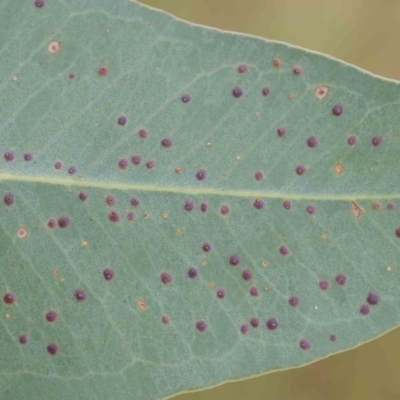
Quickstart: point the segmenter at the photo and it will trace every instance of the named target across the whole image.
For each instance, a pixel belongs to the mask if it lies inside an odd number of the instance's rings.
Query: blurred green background
[[[400,79],[400,50],[397,42],[400,37],[400,0],[141,0],[141,2],[166,11],[178,17],[196,23],[228,30],[245,33],[282,41],[325,53],[375,73],[389,78]],[[302,368],[269,374],[259,377],[227,384],[208,390],[178,396],[175,400],[240,400],[250,398],[254,400],[264,399],[289,400],[344,400],[348,399],[377,400],[400,400],[400,330],[396,329],[380,338],[355,349],[312,364]]]

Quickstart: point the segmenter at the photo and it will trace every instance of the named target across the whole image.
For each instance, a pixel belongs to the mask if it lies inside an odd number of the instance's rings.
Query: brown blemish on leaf
[[[327,236],[328,235],[325,234],[321,235],[321,240],[326,240]]]
[[[255,113],[256,117],[259,117],[261,115],[259,114],[261,113],[257,112]]]
[[[53,42],[50,42],[47,48],[48,53],[54,55],[58,53],[60,49],[61,43],[56,41],[51,41]]]
[[[351,211],[352,215],[356,218],[358,218],[364,210],[355,202],[353,201],[351,201]]]
[[[11,318],[11,314],[7,313],[6,312],[6,316],[5,314],[6,319],[10,319]]]
[[[168,214],[166,213],[164,213],[163,216],[164,219],[168,218]]]
[[[175,170],[175,172],[179,174],[181,172],[181,168],[177,167]]]
[[[208,266],[207,265],[207,262],[205,261],[203,261],[201,265],[204,267]]]
[[[178,233],[181,234],[185,233],[184,232],[184,230],[185,229],[182,228],[178,229]]]
[[[52,275],[54,276],[58,276],[58,272],[59,273],[57,269],[55,269],[52,271]]]
[[[16,82],[18,78],[15,76],[13,76],[12,79],[15,83]]]
[[[324,85],[320,85],[315,88],[315,92],[314,92],[316,97],[320,100],[324,99],[327,96],[328,92],[328,86]]]
[[[207,142],[206,146],[209,147],[211,146],[211,142]]]
[[[191,371],[192,371],[193,367],[192,366],[188,366],[188,370]]]
[[[280,59],[276,58],[272,61],[272,65],[276,68],[280,67],[281,63]]]
[[[269,263],[267,261],[263,261],[262,264],[262,265],[264,268],[268,267]]]
[[[88,244],[88,242],[86,241],[82,241],[80,244],[81,247],[86,247]]]
[[[144,214],[144,219],[148,220],[147,219],[149,218],[149,214]]]
[[[337,175],[341,175],[343,171],[343,167],[341,163],[339,162],[336,164],[335,164],[334,168],[335,172]]]
[[[390,272],[392,270],[391,266],[389,266],[386,268],[387,272]]]
[[[21,227],[18,228],[17,235],[18,238],[25,238],[27,236],[28,232],[26,228],[21,226]]]
[[[377,210],[380,209],[380,203],[376,202],[373,202],[371,207],[373,210]]]
[[[292,95],[294,94],[289,94],[288,97],[289,100],[292,100],[294,96]]]
[[[214,288],[215,284],[212,282],[211,281],[208,285],[209,288]]]
[[[145,310],[147,306],[146,302],[142,299],[139,299],[138,302],[138,308],[140,311],[144,311]]]
[[[269,287],[267,286],[265,286],[264,290],[267,291],[269,291]]]

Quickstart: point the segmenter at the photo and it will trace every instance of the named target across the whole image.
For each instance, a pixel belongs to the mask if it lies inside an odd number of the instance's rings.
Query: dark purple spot
[[[113,269],[108,268],[104,269],[103,273],[104,279],[108,281],[113,279],[114,275],[114,271],[112,270]]]
[[[278,67],[280,67],[281,63],[279,59],[275,59],[272,61],[272,65],[277,68]]]
[[[287,209],[285,210],[290,210],[292,205],[291,206],[291,202],[289,201],[284,201],[282,204],[283,208]]]
[[[319,283],[319,285],[322,291],[323,290],[327,290],[329,286],[329,283],[325,280],[321,280]]]
[[[7,292],[3,297],[4,304],[5,303],[9,305],[11,305],[15,302],[15,298],[13,294],[9,292]]]
[[[147,134],[148,135],[146,130],[142,129],[141,128],[138,132],[139,137],[143,139],[147,138]]]
[[[77,172],[76,167],[70,167],[68,170],[68,174],[73,175]]]
[[[375,294],[371,292],[369,292],[369,293],[366,300],[367,300],[367,302],[371,305],[377,305],[379,301],[379,297]]]
[[[118,162],[118,166],[121,170],[125,170],[127,168],[128,164],[128,160],[126,159],[120,159]]]
[[[34,5],[38,8],[43,8],[45,4],[45,0],[35,0]]]
[[[211,249],[211,245],[208,243],[204,243],[202,247],[203,251],[205,252],[209,252]]]
[[[256,297],[258,296],[258,289],[255,287],[251,287],[249,291],[250,295]]]
[[[278,128],[277,130],[277,134],[279,137],[283,137],[284,136],[286,131],[285,128]]]
[[[300,75],[302,71],[300,67],[297,66],[293,68],[293,73],[296,75]]]
[[[229,264],[233,266],[235,266],[239,265],[240,261],[239,257],[236,255],[231,255],[229,259]]]
[[[47,349],[48,353],[52,355],[56,355],[56,354],[58,350],[58,348],[56,344],[49,344],[47,347]]]
[[[206,325],[205,321],[200,320],[202,321],[197,321],[196,324],[196,328],[199,332],[203,332],[207,329],[207,325]]]
[[[137,207],[139,204],[139,200],[137,198],[133,197],[130,202],[133,207]]]
[[[230,211],[230,209],[228,205],[222,205],[220,209],[220,213],[223,215],[225,215],[229,213]]]
[[[301,339],[300,341],[299,339],[299,345],[301,349],[306,350],[310,349],[310,347],[311,347],[309,342],[305,339]]]
[[[278,325],[278,321],[274,318],[270,318],[266,323],[266,325],[269,330],[273,330],[277,329]]]
[[[32,155],[31,153],[27,153],[25,154],[24,155],[24,160],[28,162],[32,160]]]
[[[131,221],[134,219],[134,213],[132,212],[128,212],[127,214],[127,218],[130,222]]]
[[[314,136],[312,136],[308,138],[306,142],[308,147],[313,148],[315,148],[316,147],[318,143],[316,137]]]
[[[100,67],[98,71],[98,75],[102,77],[103,77],[107,76],[108,72],[108,69],[105,67]]]
[[[162,323],[164,324],[168,324],[169,322],[169,318],[167,316],[163,315],[161,319]]]
[[[166,138],[161,141],[161,146],[167,148],[171,147],[172,146],[172,142],[170,138]]]
[[[147,164],[145,164],[147,169],[151,169],[153,168],[155,164],[154,161],[150,160],[145,163]]]
[[[353,146],[355,144],[357,139],[356,136],[352,136],[348,137],[347,141],[348,145]]]
[[[115,200],[114,196],[110,195],[108,195],[105,200],[106,200],[107,205],[109,206],[113,206],[115,204]]]
[[[346,282],[346,276],[342,274],[338,274],[335,279],[338,284],[342,286],[344,286]]]
[[[79,289],[77,290],[76,290],[74,294],[75,298],[78,302],[84,301],[86,299],[86,295],[84,291]]]
[[[247,72],[247,66],[245,65],[239,65],[237,69],[238,73],[243,73]]]
[[[172,278],[171,278],[170,274],[169,274],[165,272],[163,272],[162,274],[161,272],[160,278],[161,282],[165,285],[169,284],[171,282]]]
[[[288,302],[292,307],[296,307],[297,306],[299,302],[299,298],[296,296],[291,296],[288,301]]]
[[[225,291],[223,289],[219,289],[216,293],[217,298],[222,299],[225,297]]]
[[[304,174],[305,170],[306,169],[302,166],[297,166],[296,169],[296,174],[300,176]]]
[[[371,140],[371,142],[374,147],[378,146],[381,142],[382,140],[382,136],[374,136]]]
[[[73,73],[69,73],[68,78],[70,79],[74,79],[75,78],[75,74]]]
[[[252,272],[250,270],[246,269],[244,270],[243,270],[242,274],[242,278],[246,281],[248,281],[252,279]]]
[[[4,203],[6,206],[10,206],[13,205],[14,201],[14,195],[11,193],[6,193],[3,198]]]
[[[22,344],[26,344],[28,341],[28,339],[26,335],[20,335],[19,338],[19,343]]]
[[[181,96],[181,101],[184,103],[188,103],[191,99],[190,95],[186,94]]]
[[[196,268],[192,267],[188,270],[187,274],[190,279],[193,279],[197,277],[198,273]]]
[[[256,181],[261,181],[264,177],[263,173],[261,171],[257,171],[256,173],[255,171],[254,177]]]
[[[341,115],[343,111],[343,109],[341,105],[335,105],[332,109],[332,114],[336,116],[341,116]]]
[[[138,155],[134,155],[136,156],[133,156],[131,160],[132,164],[136,165],[135,166],[139,165],[141,161],[141,157]]]
[[[57,316],[56,312],[52,311],[50,311],[46,313],[45,317],[48,322],[54,322],[56,320]]]
[[[256,199],[253,204],[254,207],[259,210],[264,208],[264,202],[260,199]]]
[[[117,121],[118,125],[122,126],[123,128],[126,124],[127,120],[125,116],[120,116]]]
[[[388,203],[387,206],[387,210],[392,211],[394,208],[394,204],[392,203]]]
[[[315,213],[315,209],[314,206],[310,205],[307,205],[306,210],[309,215],[310,213],[310,215]]]
[[[263,87],[261,93],[262,91],[262,95],[267,96],[268,96],[268,95],[270,92],[270,88],[268,87]]]
[[[331,336],[330,334],[330,340],[333,342],[335,342],[337,338],[336,335],[332,334]]]
[[[85,201],[87,198],[87,194],[83,191],[81,191],[78,196],[81,201]]]
[[[279,250],[280,254],[285,256],[286,255],[289,253],[287,248],[285,248],[287,247],[283,245],[279,247]]]
[[[4,154],[4,158],[6,162],[10,162],[14,160],[14,156],[13,152],[9,151]]]
[[[395,231],[395,236],[398,238],[400,238],[400,227],[398,227]]]
[[[244,335],[246,334],[248,330],[248,326],[246,324],[242,324],[240,330],[243,335]]]
[[[202,179],[203,181],[206,177],[206,171],[202,169],[196,172],[196,178],[201,181]]]
[[[68,227],[69,223],[69,218],[63,216],[58,219],[58,226],[63,229]]]
[[[111,211],[108,216],[109,221],[115,223],[120,221],[120,219],[119,214],[115,211]]]
[[[56,221],[54,219],[50,219],[49,221],[48,219],[47,226],[52,229],[55,228],[56,224]]]
[[[193,206],[194,206],[192,201],[190,200],[186,200],[184,204],[184,208],[186,211],[191,212],[193,210]]]
[[[363,304],[360,308],[359,310],[362,315],[368,315],[370,311],[369,306],[365,304]]]
[[[257,328],[259,326],[259,322],[258,318],[254,318],[250,319],[250,324],[253,328]]]
[[[54,164],[54,168],[58,170],[60,170],[62,166],[62,162],[58,161]]]
[[[201,203],[200,210],[201,208],[201,212],[205,213],[206,212],[208,207],[206,203]]]
[[[232,95],[236,98],[240,98],[242,96],[243,92],[243,90],[239,87],[234,87],[232,91]]]

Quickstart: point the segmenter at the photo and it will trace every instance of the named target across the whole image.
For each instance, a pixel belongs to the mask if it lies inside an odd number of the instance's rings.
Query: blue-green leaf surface
[[[0,394],[6,399],[154,399],[271,371],[303,365],[368,341],[399,325],[400,181],[400,88],[396,82],[387,81],[327,57],[283,44],[187,24],[170,16],[126,0],[3,0],[0,4],[0,297]]]

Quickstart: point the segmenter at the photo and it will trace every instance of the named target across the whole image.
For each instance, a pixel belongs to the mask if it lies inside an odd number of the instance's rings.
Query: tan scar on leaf
[[[343,171],[343,165],[339,162],[336,164],[335,164],[334,168],[335,172],[337,175],[341,175]]]
[[[352,201],[351,202],[351,212],[354,217],[357,218],[361,215],[364,211],[356,202]]]

